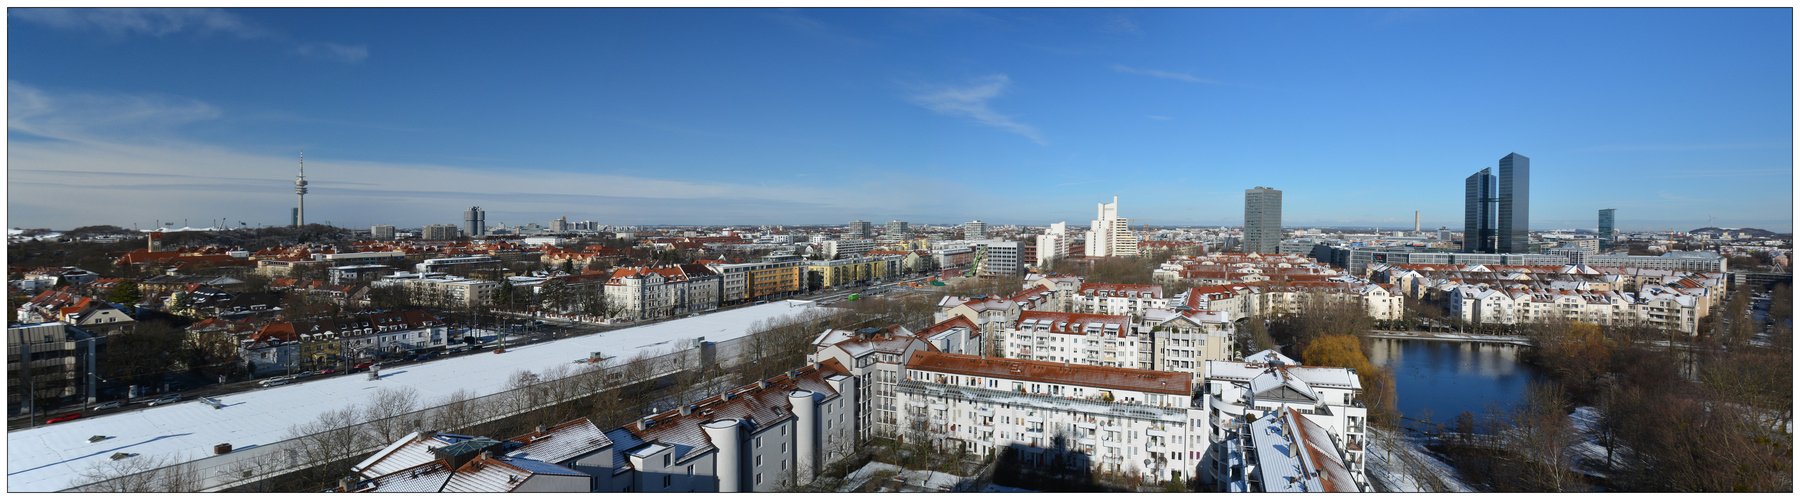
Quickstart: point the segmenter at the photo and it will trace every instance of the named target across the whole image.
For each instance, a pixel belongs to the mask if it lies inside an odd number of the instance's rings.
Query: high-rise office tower
[[[371,236],[373,240],[382,241],[392,241],[395,237],[396,231],[396,227],[392,225],[373,225],[371,228]]]
[[[988,224],[977,220],[964,224],[964,240],[983,240],[988,238]]]
[[[1499,160],[1497,191],[1498,197],[1496,205],[1497,223],[1496,228],[1498,253],[1510,253],[1521,254],[1530,253],[1529,222],[1529,173],[1530,169],[1529,158],[1514,152]]]
[[[1249,253],[1277,253],[1282,235],[1281,222],[1282,191],[1266,187],[1258,186],[1245,192],[1244,233],[1244,252]]]
[[[1489,169],[1483,169],[1465,179],[1465,225],[1463,247],[1464,253],[1495,253],[1495,213],[1493,207],[1495,197],[1494,190],[1494,177]]]
[[[1613,243],[1615,225],[1615,209],[1610,208],[1599,210],[1598,217],[1598,241],[1601,251],[1611,250]]]
[[[858,239],[866,239],[870,238],[872,226],[869,222],[858,220],[854,220],[848,224],[847,231],[847,238]]]
[[[1498,175],[1492,175],[1493,169],[1483,169],[1465,180],[1465,222],[1464,251],[1471,253],[1530,253],[1529,224],[1529,158],[1514,152],[1499,160]]]
[[[908,223],[903,221],[894,220],[887,223],[884,235],[893,238],[904,239],[908,237],[909,228]]]
[[[470,238],[476,238],[485,234],[485,212],[478,206],[474,206],[464,212],[464,216],[465,224],[464,231]]]
[[[1115,195],[1113,202],[1097,204],[1097,216],[1091,225],[1091,235],[1086,244],[1085,255],[1102,257],[1121,256],[1138,256],[1137,239],[1130,229],[1130,220],[1118,216],[1118,199]]]

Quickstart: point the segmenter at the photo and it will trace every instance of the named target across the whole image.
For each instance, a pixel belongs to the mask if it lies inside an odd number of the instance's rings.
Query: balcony
[[[1146,434],[1150,436],[1162,437],[1166,437],[1169,435],[1167,431],[1159,428],[1151,428],[1146,431]]]
[[[1167,451],[1167,447],[1162,445],[1152,444],[1145,447],[1145,451],[1155,453],[1162,453]]]

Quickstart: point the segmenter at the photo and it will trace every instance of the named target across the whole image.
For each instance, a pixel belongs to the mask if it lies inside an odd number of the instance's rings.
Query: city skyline
[[[1618,207],[1620,231],[1737,227],[1792,231],[1791,20],[1786,9],[628,9],[176,9],[172,10],[12,9],[9,17],[8,226],[64,229],[93,224],[151,226],[155,220],[279,226],[291,220],[299,151],[309,152],[307,221],[343,226],[457,224],[468,206],[486,207],[489,224],[545,224],[561,216],[616,225],[842,225],[852,219],[944,225],[970,221],[1037,226],[1087,218],[1087,203],[1117,195],[1154,226],[1239,226],[1245,188],[1281,185],[1285,227],[1405,227],[1411,211],[1422,211],[1423,228],[1460,227],[1456,181],[1512,150],[1539,160],[1530,229],[1592,229],[1597,209]],[[1485,37],[1500,29],[1532,37]]]

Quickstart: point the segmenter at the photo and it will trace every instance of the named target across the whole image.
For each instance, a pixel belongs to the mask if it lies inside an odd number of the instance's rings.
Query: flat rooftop
[[[323,412],[363,404],[377,388],[405,386],[418,390],[422,405],[433,405],[460,389],[482,396],[502,391],[512,373],[522,369],[538,373],[556,365],[566,366],[596,350],[622,361],[642,352],[664,353],[680,340],[702,337],[715,343],[745,336],[747,327],[757,321],[795,314],[817,307],[808,302],[784,301],[509,349],[504,354],[481,353],[386,368],[378,381],[369,381],[364,374],[308,378],[298,383],[221,396],[222,409],[191,400],[174,404],[9,432],[7,438],[7,490],[13,492],[41,492],[67,489],[94,464],[110,463],[109,456],[119,452],[139,454],[150,459],[168,458],[182,461],[211,456],[214,444],[231,443],[237,450],[284,440],[290,426],[311,421]],[[86,441],[96,434],[110,437],[94,444]]]

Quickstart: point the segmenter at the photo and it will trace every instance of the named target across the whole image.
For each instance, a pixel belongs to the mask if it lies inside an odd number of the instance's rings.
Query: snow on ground
[[[1396,436],[1379,429],[1370,427],[1370,445],[1366,455],[1366,471],[1372,482],[1381,484],[1387,492],[1422,492],[1430,491],[1420,485],[1421,481],[1415,475],[1428,474],[1440,479],[1453,492],[1472,492],[1476,491],[1462,483],[1454,469],[1426,450],[1423,441],[1404,432]],[[1409,471],[1399,454],[1410,454],[1416,462],[1424,465],[1428,471]],[[1390,443],[1396,446],[1389,450]]]
[[[1598,477],[1608,477],[1607,473],[1603,470],[1606,466],[1607,452],[1602,439],[1597,430],[1598,426],[1599,412],[1597,408],[1584,406],[1577,408],[1569,417],[1577,436],[1577,441],[1567,451],[1566,457],[1571,465],[1570,470],[1580,473]],[[1615,450],[1613,459],[1617,460],[1619,453]]]
[[[299,383],[221,396],[225,406],[220,410],[194,400],[7,433],[7,490],[12,491],[54,491],[74,486],[70,483],[96,463],[105,463],[114,452],[134,453],[153,459],[184,457],[189,460],[211,455],[214,444],[229,443],[239,449],[284,440],[290,426],[311,421],[325,411],[363,404],[378,387],[410,386],[418,391],[423,404],[430,405],[461,389],[483,396],[501,391],[514,371],[527,370],[539,373],[554,366],[565,365],[600,350],[617,362],[629,359],[639,352],[664,352],[678,340],[703,337],[716,343],[744,336],[748,326],[760,320],[800,313],[815,306],[805,301],[785,301],[509,349],[504,354],[481,353],[383,369],[380,380],[371,381],[361,374],[316,378]],[[95,434],[110,437],[94,444],[87,441]]]
[[[929,492],[948,491],[964,481],[970,481],[975,478],[959,476],[941,472],[909,470],[890,464],[872,461],[846,477],[845,486],[838,491],[847,492],[861,486],[877,474],[883,472],[898,472],[898,477],[904,479],[907,491],[924,491]]]

